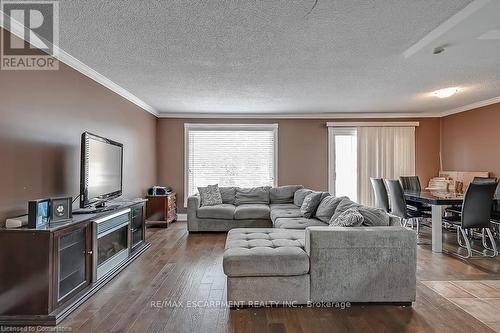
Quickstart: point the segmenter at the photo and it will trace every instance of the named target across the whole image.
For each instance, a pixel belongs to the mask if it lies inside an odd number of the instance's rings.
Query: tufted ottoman
[[[305,243],[305,230],[274,229],[268,228],[245,228],[230,230],[227,237],[223,261],[224,272],[227,276],[227,286],[228,300],[232,306],[253,305],[306,304],[310,296],[309,257],[304,249]]]

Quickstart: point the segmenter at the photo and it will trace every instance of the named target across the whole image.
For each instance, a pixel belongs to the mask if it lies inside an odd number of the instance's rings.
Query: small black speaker
[[[72,218],[72,197],[65,197],[63,198],[57,198],[51,199],[50,212],[51,212],[50,217],[50,222],[57,222],[67,220]]]
[[[34,228],[41,227],[49,223],[50,213],[50,199],[40,199],[38,200],[33,200],[28,202],[28,228]]]

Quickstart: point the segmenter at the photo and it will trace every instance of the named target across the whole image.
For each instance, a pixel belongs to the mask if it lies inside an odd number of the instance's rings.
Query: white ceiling
[[[500,39],[478,39],[485,33],[500,29],[500,0],[324,0],[282,1],[210,0],[187,1],[61,0],[60,5],[60,45],[62,49],[133,94],[159,112],[175,115],[225,113],[267,114],[360,113],[439,113],[500,96]],[[428,94],[432,90],[458,85],[464,89],[460,94],[448,99],[439,99]],[[433,47],[447,45],[445,53],[432,55]]]

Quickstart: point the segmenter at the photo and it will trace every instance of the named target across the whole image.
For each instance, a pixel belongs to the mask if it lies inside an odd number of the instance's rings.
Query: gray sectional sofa
[[[202,207],[199,194],[188,198],[188,232],[228,231],[223,259],[223,268],[227,278],[227,299],[231,306],[289,305],[334,302],[383,302],[411,304],[415,299],[416,289],[416,233],[401,226],[398,219],[357,204],[345,198],[335,198],[326,193],[319,195],[321,203],[311,218],[305,218],[301,207],[306,196],[314,192],[299,185],[292,185],[276,188],[258,188],[252,189],[220,188],[223,204]],[[331,227],[328,222],[353,205],[359,209],[367,223],[359,227]]]
[[[276,188],[264,187],[245,189],[233,187],[220,187],[223,204],[212,206],[201,206],[201,200],[199,194],[188,197],[187,218],[189,232],[225,232],[235,228],[263,228],[304,229],[309,226],[327,226],[328,224],[316,218],[304,218],[299,210],[304,198],[314,191],[304,188],[300,185],[288,185]],[[324,196],[329,195],[325,191]]]

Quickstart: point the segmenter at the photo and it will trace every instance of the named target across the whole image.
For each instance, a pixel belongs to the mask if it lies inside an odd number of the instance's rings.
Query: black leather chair
[[[413,221],[416,221],[416,227],[417,235],[419,234],[420,226],[420,218],[426,217],[420,212],[412,209],[408,209],[404,194],[403,188],[399,180],[386,180],[387,185],[389,193],[390,202],[391,210],[391,214],[400,218],[401,226],[407,226],[410,221],[413,229]]]
[[[400,181],[404,191],[411,191],[420,192],[421,190],[421,186],[420,181],[418,176],[400,176]]]
[[[480,253],[482,257],[493,257],[498,255],[496,244],[490,229],[491,223],[491,212],[494,195],[498,185],[498,182],[472,182],[469,186],[465,195],[460,217],[456,215],[446,216],[442,219],[451,224],[456,225],[458,230],[457,235],[457,240],[460,247],[467,249],[467,256],[458,255],[463,258],[469,258],[473,256],[473,253]],[[485,249],[483,252],[472,249],[467,231],[471,231],[474,229],[481,229],[482,240],[482,244]],[[486,235],[489,239],[491,247],[487,246]]]
[[[472,183],[482,184],[487,183],[493,183],[497,182],[497,178],[493,177],[489,178],[490,177],[474,177]],[[450,213],[455,215],[459,215],[461,214],[462,206],[456,205],[453,206],[445,209],[446,213]]]
[[[493,183],[497,182],[497,178],[495,177],[474,177],[472,182],[475,183],[483,184],[484,183]]]
[[[383,178],[370,178],[374,192],[375,198],[375,207],[382,209],[389,214],[390,210],[389,205],[389,200],[387,190]]]
[[[418,176],[401,176],[400,179],[401,184],[404,191],[421,192],[421,184]],[[430,217],[431,207],[420,202],[412,201],[407,200],[408,209],[416,211],[420,214],[426,217]]]

